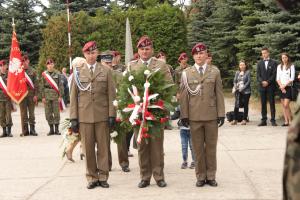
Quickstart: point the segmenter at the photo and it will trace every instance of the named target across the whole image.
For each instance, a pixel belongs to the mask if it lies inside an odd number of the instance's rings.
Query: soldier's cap
[[[192,49],[192,55],[194,55],[196,53],[207,50],[207,48],[205,44],[203,43],[197,43]]]
[[[121,55],[119,51],[113,51],[113,56],[115,57]]]
[[[178,62],[179,62],[184,59],[187,59],[188,57],[186,53],[184,51],[183,54],[182,52],[178,58]]]
[[[100,54],[101,61],[106,62],[112,62],[114,56],[112,51],[105,51]]]
[[[131,61],[136,60],[140,59],[139,58],[139,54],[138,53],[134,53],[133,58],[132,57]]]
[[[46,62],[47,65],[51,64],[55,64],[54,63],[53,59],[49,58],[48,58]]]
[[[97,45],[95,41],[90,41],[86,43],[82,49],[83,52],[87,52],[92,51],[97,49]]]
[[[27,54],[26,54],[22,56],[22,60],[23,62],[27,60],[29,60],[29,58]]]
[[[160,51],[156,56],[156,58],[165,57],[166,57],[166,54],[164,52]]]
[[[142,36],[139,40],[137,44],[137,48],[141,48],[149,46],[153,46],[151,45],[153,44],[151,39],[146,35]]]
[[[210,52],[208,52],[208,57],[212,57],[212,53]]]
[[[6,65],[7,61],[6,63],[6,60],[2,59],[4,60],[0,60],[0,66]]]

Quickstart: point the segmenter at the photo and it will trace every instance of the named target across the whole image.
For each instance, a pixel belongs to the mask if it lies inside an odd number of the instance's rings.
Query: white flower
[[[116,93],[118,93],[118,89],[116,89]]]
[[[127,72],[127,70],[125,70],[122,75],[125,76],[126,76]]]
[[[113,138],[114,138],[119,135],[118,134],[116,131],[115,131],[113,132],[109,135]]]
[[[145,88],[149,88],[150,87],[150,83],[148,82],[147,81],[144,85]]]
[[[118,102],[119,101],[115,100],[114,99],[113,104],[116,108],[118,106]]]
[[[141,101],[141,100],[140,96],[135,96],[134,98],[134,102],[137,103]]]
[[[145,70],[144,73],[144,75],[148,76],[151,72],[149,70]]]
[[[174,115],[174,111],[173,113],[171,110],[170,115]]]
[[[131,74],[128,79],[130,82],[134,79],[134,78]]]

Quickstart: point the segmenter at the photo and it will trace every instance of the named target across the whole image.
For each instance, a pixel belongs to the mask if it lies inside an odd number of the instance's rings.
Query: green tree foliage
[[[9,57],[11,41],[12,33],[12,18],[16,19],[15,20],[17,36],[19,41],[22,52],[26,52],[28,54],[32,64],[36,64],[38,60],[39,56],[39,51],[41,40],[41,34],[40,30],[41,26],[39,19],[42,15],[40,13],[36,12],[34,8],[41,5],[39,0],[6,0],[4,4],[8,7],[1,12],[1,22],[0,26],[2,37],[0,44],[0,58],[7,58]]]
[[[150,7],[157,6],[158,4],[162,4],[167,3],[171,5],[175,5],[173,4],[177,1],[175,0],[120,0],[116,2],[119,3],[123,6],[121,7],[127,9],[131,7],[142,8],[144,9]]]
[[[119,50],[124,56],[125,46],[125,27],[126,17],[130,19],[133,43],[134,48],[138,40],[143,35],[147,35],[151,37],[153,41],[155,51],[164,50],[168,56],[168,63],[175,66],[178,56],[181,52],[186,50],[186,27],[185,18],[183,12],[176,7],[173,7],[167,4],[163,4],[159,6],[146,9],[130,9],[126,12],[117,7],[113,8],[111,12],[107,14],[103,9],[97,10],[95,17],[89,15],[85,12],[75,13],[72,17],[72,53],[73,57],[82,56],[81,48],[88,40],[96,40],[99,50],[103,51],[108,49],[113,50]],[[58,68],[68,66],[67,27],[67,21],[65,13],[60,15],[51,17],[43,31],[43,35],[44,41],[40,53],[40,61],[39,63],[40,71],[46,68],[44,64],[48,56],[51,57],[56,61]],[[135,47],[134,51],[138,51]]]

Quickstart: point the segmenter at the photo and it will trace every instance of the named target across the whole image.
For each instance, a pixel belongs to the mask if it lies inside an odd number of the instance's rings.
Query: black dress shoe
[[[138,185],[139,188],[144,188],[150,185],[150,181],[141,180],[141,181]]]
[[[196,187],[203,187],[205,184],[205,180],[198,180],[196,183]]]
[[[266,121],[262,121],[257,125],[260,126],[267,126],[267,125]]]
[[[157,180],[157,185],[160,187],[166,187],[167,185],[167,183],[163,180],[159,180],[158,182]]]
[[[130,172],[130,170],[128,166],[124,166],[126,167],[122,167],[122,171],[125,172]]]
[[[214,180],[206,180],[206,184],[207,184],[213,187],[217,187],[218,185],[216,181]]]
[[[277,126],[277,124],[274,120],[273,122],[271,122],[272,127],[273,126]]]
[[[107,181],[99,181],[98,183],[100,187],[107,188],[109,188],[109,183],[108,185]]]
[[[94,182],[89,182],[87,186],[87,189],[93,189],[98,186],[98,182],[96,181],[92,181]]]
[[[283,127],[288,126],[290,125],[285,123],[281,125]]]

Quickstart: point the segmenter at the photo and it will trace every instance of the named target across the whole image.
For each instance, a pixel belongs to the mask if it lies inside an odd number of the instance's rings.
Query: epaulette
[[[187,72],[193,69],[192,68],[192,67],[188,67],[186,68],[182,71]]]

